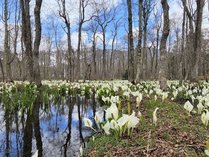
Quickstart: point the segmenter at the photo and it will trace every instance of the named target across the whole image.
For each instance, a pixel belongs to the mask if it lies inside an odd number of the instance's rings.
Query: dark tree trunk
[[[135,79],[138,83],[140,80],[140,79],[142,72],[142,12],[143,4],[143,0],[139,0],[139,29],[138,38],[137,53],[137,59],[136,63],[137,63],[136,71],[136,75]]]
[[[169,11],[169,6],[167,2],[167,0],[161,0],[161,2],[163,10],[163,18],[164,22],[163,28],[163,32],[160,43],[160,51],[161,55],[160,56],[160,64],[159,75],[160,87],[162,90],[166,90],[167,88],[167,50],[166,45],[167,39],[169,35],[170,28]]]
[[[133,36],[132,17],[132,2],[131,0],[127,0],[128,10],[128,80],[131,81],[133,80],[135,75],[134,74],[134,47]]]
[[[196,0],[197,10],[196,25],[195,30],[194,47],[194,62],[192,62],[191,73],[191,79],[192,81],[196,81],[198,78],[198,64],[200,60],[201,48],[201,33],[202,21],[203,13],[203,9],[205,2],[205,0]]]
[[[40,67],[39,64],[39,50],[41,39],[41,23],[40,14],[41,10],[42,0],[36,0],[36,4],[34,9],[35,23],[35,35],[34,48],[33,52],[34,58],[33,57],[34,63],[34,80],[36,84],[37,85],[41,85]]]
[[[33,60],[32,43],[31,30],[30,13],[30,1],[26,0],[20,0],[20,2],[22,13],[22,33],[23,41],[25,48],[25,52],[27,59],[26,58],[27,66],[27,75],[30,82],[33,82],[34,80],[34,73],[33,66],[34,62]]]

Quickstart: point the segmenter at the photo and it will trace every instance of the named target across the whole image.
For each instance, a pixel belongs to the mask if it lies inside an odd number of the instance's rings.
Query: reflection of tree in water
[[[5,110],[4,114],[5,124],[5,142],[2,142],[2,145],[0,145],[2,147],[5,143],[5,154],[3,154],[7,157],[10,157],[12,153],[12,156],[14,156],[14,153],[16,153],[15,156],[18,157],[20,156],[21,152],[19,150],[21,147],[22,142],[20,138],[19,125],[19,119],[17,110],[19,109],[15,108],[11,108],[11,106],[5,105],[4,106]],[[15,146],[16,150],[15,150],[16,152],[12,152],[13,145],[11,145],[15,143],[16,144]],[[15,141],[16,142],[12,141],[12,135],[10,134],[14,134],[15,136]],[[13,130],[12,126],[14,120],[15,127]]]
[[[70,143],[71,139],[71,131],[72,117],[73,110],[75,103],[75,102],[74,98],[70,97],[69,97],[66,102],[66,104],[69,108],[68,115],[68,127],[67,125],[68,129],[68,132],[65,143],[62,147],[63,147],[64,151],[64,156],[66,157],[67,155],[68,146],[69,146],[72,144]]]
[[[5,112],[5,117],[6,131],[6,151],[5,149],[6,152],[5,153],[6,157],[7,157],[11,156],[9,155],[10,151],[10,143],[9,139],[10,125],[10,111],[6,106],[5,109],[6,107]]]
[[[34,107],[33,110],[33,120],[34,132],[36,141],[36,145],[38,152],[38,156],[41,157],[42,155],[43,149],[42,145],[42,141],[40,129],[40,125],[39,114],[40,102],[37,102]]]
[[[20,111],[21,110],[17,109],[13,112],[4,110],[7,114],[4,115],[5,121],[5,125],[4,130],[6,130],[5,134],[6,133],[4,145],[4,149],[7,153],[7,156],[5,152],[4,156],[28,157],[32,156],[34,149],[38,151],[40,157],[44,154],[48,156],[52,155],[57,155],[61,153],[61,156],[77,156],[79,152],[80,143],[81,145],[85,140],[86,136],[88,136],[93,132],[87,128],[83,128],[82,122],[83,116],[95,116],[96,108],[96,103],[94,95],[91,100],[84,98],[86,97],[76,97],[67,97],[65,100],[65,104],[57,104],[51,103],[47,105],[42,105],[39,98],[35,101],[32,109],[26,109],[23,114],[19,115]],[[43,148],[44,147],[47,146],[46,152],[43,153]],[[44,130],[42,138],[41,131],[41,127]],[[49,148],[53,148],[53,152],[49,152]],[[39,115],[41,117],[39,120]],[[62,133],[66,133],[65,135]]]
[[[30,110],[27,111],[27,115],[26,124],[24,129],[23,144],[23,156],[26,157],[31,156],[32,144],[32,116],[30,112]]]
[[[25,157],[29,157],[33,154],[31,154],[32,148],[32,139],[33,131],[34,129],[34,133],[36,141],[36,147],[38,151],[38,156],[41,157],[42,157],[43,148],[42,145],[42,141],[40,129],[39,113],[40,103],[41,103],[39,98],[38,96],[33,106],[32,112],[32,114],[30,110],[27,111],[27,115],[26,124],[24,130],[23,143],[23,156]]]
[[[20,147],[22,142],[21,142],[20,137],[19,127],[19,123],[18,112],[15,112],[15,125],[16,139],[16,143],[15,141],[16,145],[16,153],[17,151],[16,157],[19,157],[19,147]],[[19,144],[20,141],[21,143]]]
[[[80,107],[81,103],[80,97],[77,97],[77,102],[78,112],[79,126],[79,131],[80,139],[83,144],[84,141],[82,131],[82,120]],[[85,103],[82,103],[82,107],[83,109],[83,104]]]

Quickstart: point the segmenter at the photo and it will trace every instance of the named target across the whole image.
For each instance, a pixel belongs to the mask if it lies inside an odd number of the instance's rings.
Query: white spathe
[[[201,118],[202,122],[206,127],[208,125],[209,119],[209,111],[207,110],[206,110],[202,113]]]
[[[93,124],[91,120],[87,118],[84,117],[84,126],[92,128]]]
[[[118,119],[118,109],[116,104],[114,103],[112,103],[110,107],[106,110],[106,119],[107,121],[110,117],[112,120],[112,118],[116,120]]]
[[[134,112],[129,116],[128,121],[128,125],[126,126],[130,129],[131,128],[135,128],[136,126],[139,122],[139,117],[138,119],[135,115],[135,112]]]
[[[201,114],[203,109],[204,109],[204,105],[203,107],[202,103],[198,103],[197,107],[198,109],[198,114]]]
[[[157,114],[156,113],[159,108],[158,107],[154,110],[153,115],[153,122],[156,127],[157,124]]]
[[[190,115],[190,113],[193,109],[194,108],[192,104],[188,101],[184,104],[184,108],[189,112]]]
[[[107,122],[103,127],[104,130],[107,135],[111,134],[110,133],[110,130],[111,126],[108,120]]]
[[[37,150],[32,157],[38,157],[38,150]]]
[[[140,103],[142,100],[142,94],[140,92],[136,98],[136,107],[139,107]]]

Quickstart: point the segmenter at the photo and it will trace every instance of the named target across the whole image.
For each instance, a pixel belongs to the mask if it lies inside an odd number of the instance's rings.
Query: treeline
[[[72,34],[75,30],[71,30],[75,25],[72,21],[71,11],[68,7],[70,2],[66,0],[56,0],[57,6],[56,15],[47,19],[47,27],[41,23],[41,11],[48,8],[43,8],[42,0],[34,0],[34,6],[28,0],[4,0],[0,3],[3,9],[1,17],[1,23],[4,29],[0,31],[3,35],[0,64],[2,81],[23,80],[27,80],[41,84],[41,79],[61,79],[71,81],[82,79],[127,79],[137,81],[151,79],[160,79],[162,89],[167,79],[191,80],[193,81],[208,74],[208,47],[209,31],[202,28],[203,18],[203,10],[207,2],[204,0],[193,1],[181,0],[179,4],[179,8],[183,7],[182,16],[174,18],[169,15],[169,10],[173,9],[166,0],[125,0],[117,4],[113,4],[114,0],[112,2],[105,0],[79,0],[77,4],[70,4],[78,6],[77,11],[78,18],[76,23],[76,45]],[[84,35],[88,36],[88,43],[85,42]],[[66,38],[62,39],[61,31],[65,34]],[[182,11],[175,10],[179,13]]]

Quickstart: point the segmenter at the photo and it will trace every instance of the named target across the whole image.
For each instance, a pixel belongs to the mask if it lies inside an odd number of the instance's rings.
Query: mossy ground
[[[189,115],[183,107],[184,106],[173,102],[157,100],[145,99],[141,104],[139,108],[143,116],[138,127],[134,131],[131,137],[124,137],[120,139],[116,139],[115,137],[102,134],[96,136],[94,141],[90,140],[87,147],[86,152],[86,156],[92,157],[94,156],[99,157],[106,156],[110,157],[114,156],[122,157],[126,157],[130,156],[135,157],[144,156],[169,157],[199,157],[204,156],[205,142],[207,140],[209,133],[209,128],[204,127],[201,121],[201,115],[196,114],[192,113]],[[154,126],[152,122],[152,113],[156,107],[158,107],[157,116],[158,117],[157,126]]]

